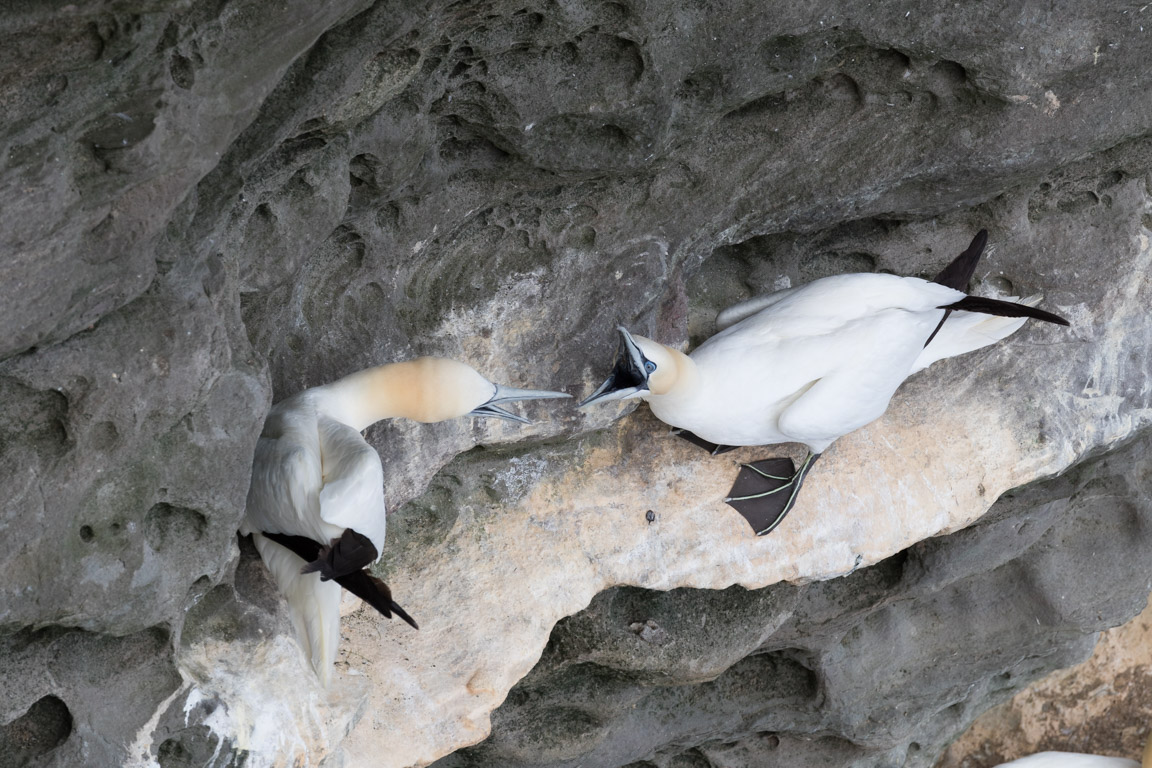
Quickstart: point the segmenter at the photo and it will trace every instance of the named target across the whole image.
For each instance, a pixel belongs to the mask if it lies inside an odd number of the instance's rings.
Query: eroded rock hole
[[[145,534],[150,547],[158,552],[167,547],[200,540],[207,529],[208,523],[206,516],[197,510],[161,502],[154,505],[147,514],[145,520]]]
[[[197,725],[183,730],[162,742],[157,751],[157,762],[160,768],[200,768],[204,766],[218,766],[222,768],[238,768],[246,764],[247,753],[236,750],[225,744],[220,744],[220,739],[206,725]]]
[[[6,765],[19,766],[28,765],[38,758],[48,754],[65,742],[72,732],[73,718],[66,704],[59,698],[49,695],[38,700],[24,714],[0,728],[0,752]]]
[[[0,455],[5,454],[7,446],[29,445],[42,460],[50,461],[60,458],[72,448],[74,442],[68,432],[69,416],[69,404],[65,394],[53,389],[33,389],[12,378],[4,377],[0,379],[0,401],[5,404],[4,413],[0,414],[0,449]]]

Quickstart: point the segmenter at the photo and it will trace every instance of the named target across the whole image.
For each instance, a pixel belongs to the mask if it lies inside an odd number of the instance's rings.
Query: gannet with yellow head
[[[910,375],[940,359],[966,353],[1003,339],[1019,328],[1030,317],[1067,326],[1065,319],[1033,307],[1040,297],[1005,301],[965,295],[964,291],[986,243],[988,233],[980,231],[966,250],[932,281],[895,275],[863,273],[833,276],[736,305],[717,317],[721,330],[688,355],[619,327],[621,341],[612,374],[579,407],[615,400],[643,398],[657,418],[683,431],[682,435],[716,453],[734,446],[804,443],[809,452],[798,470],[789,458],[768,459],[743,465],[726,502],[735,507],[761,536],[776,528],[794,504],[801,484],[815,461],[836,439],[882,416],[898,386]]]
[[[528,420],[504,409],[501,405],[522,400],[569,397],[566,393],[512,388],[493,384],[468,365],[449,359],[427,357],[365,369],[329,384],[305,390],[272,406],[257,444],[241,534],[252,534],[258,551],[288,602],[289,612],[302,648],[325,686],[329,683],[338,645],[341,586],[349,590],[391,619],[393,612],[416,628],[417,624],[392,598],[388,586],[365,569],[380,557],[385,539],[386,517],[383,468],[378,454],[363,438],[360,431],[382,419],[405,418],[429,424],[467,415],[502,418],[529,424]]]

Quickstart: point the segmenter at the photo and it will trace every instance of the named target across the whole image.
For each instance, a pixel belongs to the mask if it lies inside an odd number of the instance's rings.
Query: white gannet
[[[1142,764],[1131,759],[1075,753],[1057,752],[1048,752],[1038,753],[1005,763],[1000,764],[994,768],[1143,768],[1152,768],[1152,758],[1146,750]]]
[[[997,765],[995,768],[1152,768],[1152,737],[1147,742],[1140,762],[1131,759],[1087,754],[1049,751],[1035,754]]]
[[[383,470],[379,456],[361,435],[361,430],[382,419],[403,417],[428,424],[466,415],[494,417],[529,423],[527,419],[504,410],[500,404],[523,400],[568,397],[565,393],[512,388],[493,384],[468,365],[449,359],[427,357],[365,369],[329,384],[305,390],[272,406],[256,446],[252,476],[241,533],[251,535],[268,569],[286,597],[291,619],[305,654],[325,686],[329,683],[338,645],[341,587],[346,588],[391,619],[392,612],[416,628],[417,624],[392,598],[388,586],[364,569],[378,559],[385,541],[386,519]]]
[[[986,243],[987,233],[981,229],[968,248],[932,281],[886,274],[857,273],[827,277],[802,286],[753,299],[725,310],[717,319],[721,330],[688,355],[619,327],[622,338],[614,368],[607,380],[579,405],[642,397],[659,419],[683,431],[681,435],[716,452],[732,447],[797,442],[808,446],[808,454],[797,471],[790,458],[769,459],[743,465],[726,501],[746,517],[758,536],[773,531],[792,507],[802,482],[818,457],[838,438],[882,416],[894,392],[908,376],[938,360],[976,350],[1010,335],[1030,317],[1068,326],[1067,320],[1031,306],[1040,298],[1006,301],[965,295],[964,291]]]

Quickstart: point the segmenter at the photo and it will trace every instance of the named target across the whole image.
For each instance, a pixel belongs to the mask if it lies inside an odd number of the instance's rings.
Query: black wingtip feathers
[[[336,582],[370,605],[387,618],[392,618],[392,612],[415,628],[419,628],[417,624],[392,598],[390,589],[385,582],[363,570],[355,573],[337,577]]]
[[[369,554],[367,547],[371,547],[372,560],[375,559],[375,547],[366,538],[354,532],[352,537],[343,536],[326,547],[306,537],[264,532],[264,537],[287,548],[307,562],[300,573],[320,572],[323,581],[326,570],[339,585],[370,605],[387,618],[391,618],[394,613],[414,628],[419,629],[415,620],[392,599],[390,589],[386,583],[360,568],[350,572],[342,572]],[[338,542],[348,538],[346,547],[339,547]]]
[[[400,618],[406,622],[415,629],[419,631],[419,627],[416,621],[394,601],[392,601],[390,606],[392,611]]]
[[[961,291],[965,291],[986,246],[988,238],[988,233],[986,229],[981,229],[974,237],[967,249],[958,256],[931,281]]]
[[[1059,316],[1041,309],[1024,304],[985,297],[971,296],[966,297],[954,303],[940,307],[941,309],[960,310],[1009,317],[1027,317],[1064,326],[1071,325],[1067,320]]]

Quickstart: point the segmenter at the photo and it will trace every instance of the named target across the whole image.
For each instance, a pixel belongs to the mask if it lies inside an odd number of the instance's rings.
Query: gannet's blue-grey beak
[[[621,337],[613,370],[609,376],[596,391],[579,403],[577,407],[582,408],[595,403],[600,403],[631,398],[648,393],[649,362],[629,332],[623,326],[618,326]]]
[[[529,424],[530,420],[499,407],[499,403],[508,403],[524,400],[562,398],[567,398],[572,396],[563,392],[522,389],[495,384],[495,394],[486,402],[469,413],[474,416],[493,417]]]

